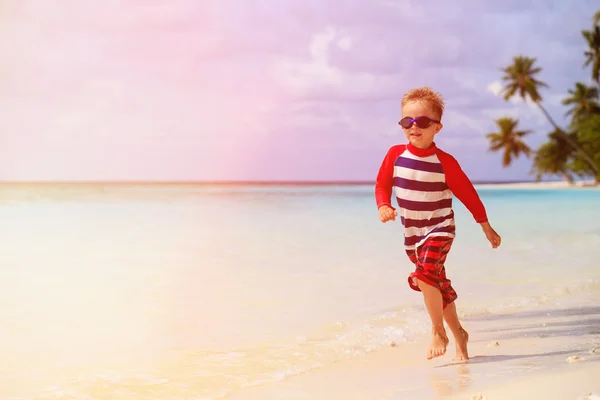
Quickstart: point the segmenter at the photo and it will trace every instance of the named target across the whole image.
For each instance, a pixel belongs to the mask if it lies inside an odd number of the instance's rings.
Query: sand
[[[467,363],[453,363],[454,347],[452,339],[446,355],[430,361],[425,359],[429,338],[424,337],[413,343],[403,343],[357,358],[275,383],[242,390],[227,398],[231,400],[318,400],[343,399],[347,400],[462,399],[593,399],[600,394],[600,307],[588,305],[565,308],[557,308],[484,316],[465,320],[464,325],[471,334],[470,352],[471,360]]]

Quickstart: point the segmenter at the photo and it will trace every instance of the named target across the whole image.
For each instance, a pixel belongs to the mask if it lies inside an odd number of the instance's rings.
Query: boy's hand
[[[501,242],[501,238],[491,226],[489,223],[490,222],[486,222],[481,224],[483,230],[486,237],[491,244],[493,248],[496,248],[500,246]]]
[[[396,216],[397,216],[397,212],[392,208],[388,206],[384,205],[379,208],[380,220],[384,223],[391,220],[394,221]]]

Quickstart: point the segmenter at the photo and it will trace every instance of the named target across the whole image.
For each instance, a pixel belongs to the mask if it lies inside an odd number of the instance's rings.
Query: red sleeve
[[[487,222],[488,219],[485,208],[477,192],[469,179],[462,169],[457,161],[453,156],[438,149],[437,154],[444,170],[447,185],[455,196],[460,200],[471,213],[477,223]]]
[[[376,179],[375,192],[375,196],[377,207],[379,208],[384,205],[388,206],[395,210],[395,209],[391,204],[391,198],[393,190],[394,180],[393,176],[394,170],[394,164],[397,158],[405,149],[406,145],[396,145],[389,149],[381,165]]]

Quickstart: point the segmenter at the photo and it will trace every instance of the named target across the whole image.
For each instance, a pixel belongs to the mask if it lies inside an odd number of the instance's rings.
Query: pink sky
[[[0,15],[0,180],[372,180],[389,145],[404,141],[397,124],[400,98],[409,87],[428,84],[446,95],[445,129],[437,138],[438,145],[456,156],[473,180],[529,179],[530,162],[525,160],[503,170],[500,155],[487,153],[486,133],[494,129],[493,119],[506,114],[520,117],[522,127],[537,131],[529,142],[534,147],[544,140],[549,127],[540,112],[526,104],[506,103],[495,94],[503,67],[518,53],[537,57],[544,70],[541,78],[552,86],[543,93],[548,107],[559,121],[565,112],[559,102],[576,80],[588,81],[589,71],[582,68],[584,43],[579,30],[588,28],[594,9],[590,2],[571,3],[555,0],[541,8],[515,1],[460,0],[442,7],[432,0],[395,2],[350,0],[325,2],[292,0],[251,2],[228,0],[57,0],[9,0]]]

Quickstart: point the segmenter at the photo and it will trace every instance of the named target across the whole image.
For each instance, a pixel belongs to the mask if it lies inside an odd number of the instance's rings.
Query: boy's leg
[[[431,359],[445,354],[448,341],[447,335],[444,326],[444,321],[443,302],[442,295],[439,289],[417,278],[417,284],[424,297],[424,302],[431,320],[432,326],[432,341],[426,358]]]
[[[469,359],[467,347],[469,336],[466,330],[462,326],[458,318],[455,302],[451,302],[443,311],[443,316],[455,339],[456,345],[456,355],[455,360],[460,361],[465,361]]]
[[[445,274],[444,262],[453,242],[453,238],[443,237],[431,237],[421,247],[417,249],[409,256],[416,266],[416,270],[410,275],[408,281],[412,289],[423,292],[426,307],[432,321],[432,343],[429,349],[427,358],[430,359],[445,354],[448,339],[443,324],[446,306],[454,301],[457,296]],[[448,311],[448,316],[452,325],[448,324],[450,328],[457,328],[458,317],[455,322],[452,318],[452,312]],[[454,316],[456,311],[454,306]]]
[[[462,326],[458,318],[455,302],[457,295],[455,291],[451,285],[451,281],[447,278],[444,265],[442,264],[439,272],[440,288],[444,304],[444,319],[448,325],[455,339],[456,345],[456,355],[455,360],[463,361],[468,359],[467,345],[469,336]],[[448,252],[446,252],[442,260],[444,263]]]

